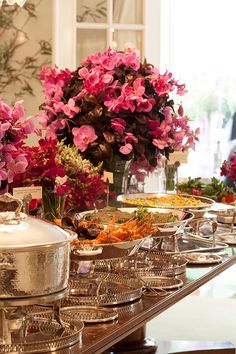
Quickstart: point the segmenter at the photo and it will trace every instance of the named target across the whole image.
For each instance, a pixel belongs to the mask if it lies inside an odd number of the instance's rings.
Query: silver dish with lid
[[[15,298],[21,298],[47,295],[62,291],[67,287],[69,276],[70,253],[71,249],[70,243],[75,237],[74,233],[66,231],[51,223],[29,216],[20,212],[22,206],[21,201],[8,194],[0,196],[0,201],[8,203],[17,201],[18,205],[14,212],[0,212],[0,299]]]

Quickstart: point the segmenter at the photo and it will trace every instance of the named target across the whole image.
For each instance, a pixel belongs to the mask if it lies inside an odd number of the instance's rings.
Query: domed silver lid
[[[0,250],[7,248],[23,248],[60,243],[64,241],[68,241],[73,238],[70,233],[51,223],[37,218],[28,216],[20,211],[22,204],[22,202],[15,198],[13,198],[10,194],[6,194],[0,197],[1,201],[18,201],[18,207],[14,212],[10,211],[0,212]]]

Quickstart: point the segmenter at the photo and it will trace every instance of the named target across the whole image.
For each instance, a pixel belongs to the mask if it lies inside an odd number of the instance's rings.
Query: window
[[[234,45],[235,29],[234,15],[236,11],[236,0],[217,0],[170,0],[168,13],[169,25],[169,68],[180,81],[187,83],[188,94],[182,98],[186,112],[193,120],[193,125],[201,128],[200,142],[196,144],[196,150],[190,153],[188,165],[183,165],[180,169],[181,175],[186,177],[190,176],[195,177],[200,176],[208,178],[214,176],[219,176],[219,168],[223,160],[227,158],[230,147],[229,141],[233,114],[236,108],[235,90],[236,86],[236,73],[235,69],[236,57],[236,49]]]
[[[99,51],[103,51],[109,47],[119,50],[123,50],[125,43],[130,42],[134,44],[140,51],[141,55],[147,57],[148,61],[156,65],[159,65],[159,39],[155,40],[158,36],[160,23],[159,18],[159,14],[160,0],[70,0],[70,6],[68,6],[68,0],[54,0],[54,11],[55,15],[54,22],[54,63],[61,67],[68,67],[71,69],[76,69],[85,57]]]
[[[133,42],[149,62],[159,67],[162,73],[166,70],[172,71],[176,79],[186,83],[189,92],[182,99],[186,112],[193,121],[193,127],[200,126],[201,130],[200,143],[196,143],[196,148],[189,156],[189,164],[180,166],[180,176],[197,176],[210,177],[214,175],[218,176],[221,161],[227,157],[230,149],[229,140],[233,114],[236,109],[235,89],[236,85],[236,72],[234,67],[236,62],[236,50],[234,46],[234,16],[236,9],[236,0],[227,0],[227,7],[224,0],[78,0],[70,0],[70,7],[67,0],[54,0],[55,11],[54,62],[60,67],[68,67],[74,70],[86,56],[95,52],[104,50],[109,46],[118,49],[123,49],[125,42]]]

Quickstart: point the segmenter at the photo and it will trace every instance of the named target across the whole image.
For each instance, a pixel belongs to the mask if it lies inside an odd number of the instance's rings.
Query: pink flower
[[[174,135],[174,139],[178,144],[178,142],[182,142],[185,136],[185,131],[177,131],[179,132],[175,132]]]
[[[25,114],[23,103],[23,100],[20,101],[17,101],[14,105],[13,109],[12,110],[12,116],[14,120],[18,120],[26,115]]]
[[[155,103],[155,99],[152,98],[148,99],[145,98],[140,100],[137,103],[137,111],[140,112],[150,112],[152,109]]]
[[[80,110],[80,108],[75,106],[75,102],[74,99],[70,98],[68,101],[68,104],[64,104],[63,102],[55,102],[53,105],[55,112],[62,112],[67,116],[70,118],[73,118],[77,112],[78,113]]]
[[[49,125],[46,129],[46,135],[47,139],[57,140],[57,136],[54,128],[52,125]]]
[[[130,53],[134,52],[139,58],[140,56],[140,50],[139,50],[136,48],[134,43],[130,42],[126,42],[124,45],[124,49],[126,53]]]
[[[83,67],[82,68],[78,70],[78,73],[81,78],[86,79],[89,73],[89,70],[87,68]]]
[[[121,146],[119,150],[122,154],[127,155],[132,152],[133,148],[131,144],[129,143],[126,144],[122,146]]]
[[[42,106],[48,117],[40,116],[42,124],[47,127],[48,134],[55,139],[57,135],[61,138],[65,137],[70,144],[74,143],[79,147],[83,157],[91,159],[95,162],[104,161],[104,166],[111,156],[120,151],[124,159],[134,157],[138,162],[142,160],[151,166],[157,165],[157,154],[162,153],[170,153],[176,150],[188,149],[198,140],[197,133],[191,130],[188,117],[184,115],[184,111],[181,104],[176,109],[172,97],[172,93],[182,95],[186,92],[185,85],[176,81],[171,72],[160,73],[159,69],[145,61],[141,62],[132,45],[128,43],[126,52],[114,51],[110,48],[102,53],[97,53],[87,57],[79,68],[69,74],[56,68],[50,70],[42,69],[42,76],[44,83],[45,102]]]
[[[88,125],[84,125],[79,128],[73,128],[72,131],[73,136],[74,134],[74,138],[73,140],[75,145],[79,148],[81,152],[84,152],[87,148],[89,143],[91,143],[97,139],[97,136],[93,127]]]
[[[131,133],[127,132],[126,134],[125,132],[125,136],[124,140],[129,143],[136,142],[134,143],[138,143],[138,139]]]
[[[20,155],[15,159],[16,160],[12,159],[7,163],[7,167],[8,171],[7,176],[8,183],[12,183],[15,175],[20,174],[25,172],[26,168],[28,165],[28,163],[24,155]]]
[[[53,123],[52,121],[51,127],[55,130],[53,131],[58,131],[62,130],[66,127],[67,123],[67,121],[63,119],[59,119],[55,120]]]
[[[153,139],[152,141],[153,145],[157,147],[161,150],[162,150],[166,147],[168,147],[168,145],[166,141],[159,139]]]
[[[80,108],[75,106],[75,101],[71,98],[70,100],[69,98],[68,104],[64,106],[64,112],[69,118],[73,118],[75,114],[79,112],[80,110]]]
[[[2,125],[0,122],[0,138],[1,140],[4,136],[6,131],[11,127],[11,123],[7,122],[6,123],[2,123]]]
[[[188,91],[185,89],[186,85],[185,84],[179,85],[177,83],[177,88],[178,86],[177,90],[177,94],[181,96],[186,94]]]
[[[172,113],[173,111],[171,107],[169,106],[165,106],[167,107],[164,107],[163,111],[165,118],[166,123],[171,124],[172,122]]]
[[[1,185],[1,181],[6,180],[7,178],[7,173],[5,167],[5,162],[0,162],[0,187]]]
[[[118,134],[122,135],[124,132],[126,126],[126,122],[123,119],[119,118],[113,118],[111,121],[111,128],[115,130]]]
[[[43,128],[46,128],[48,123],[49,118],[47,114],[43,113],[39,113],[35,116],[39,121],[39,122]]]
[[[24,122],[22,123],[22,127],[24,131],[27,135],[33,133],[35,130],[35,125],[31,117],[27,117],[29,118],[26,118]]]

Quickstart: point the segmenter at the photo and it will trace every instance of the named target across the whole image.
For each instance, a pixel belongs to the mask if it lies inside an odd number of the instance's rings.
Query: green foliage
[[[183,193],[197,195],[201,196],[208,197],[216,201],[221,201],[222,198],[226,196],[234,193],[233,189],[228,187],[225,182],[218,179],[214,177],[212,178],[210,183],[204,183],[201,179],[200,177],[194,178],[189,177],[187,181],[179,184],[177,186],[178,190],[182,192]]]

